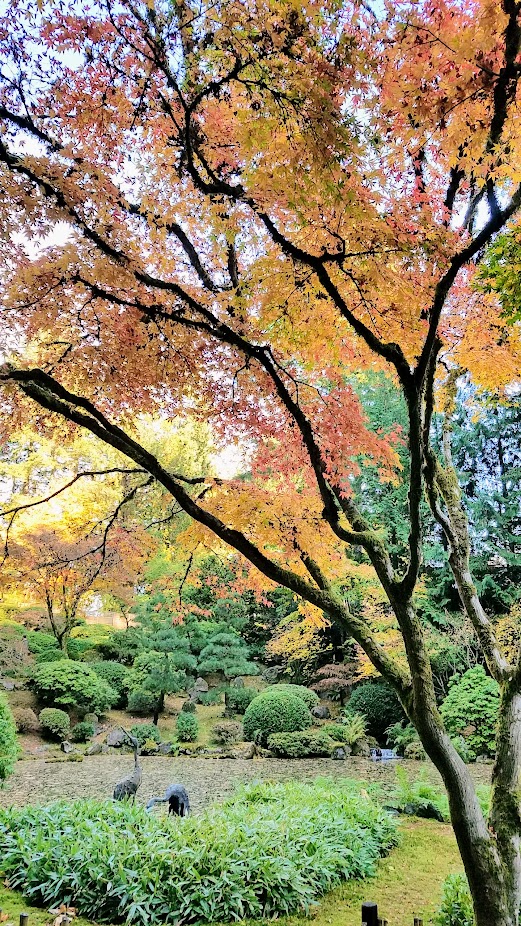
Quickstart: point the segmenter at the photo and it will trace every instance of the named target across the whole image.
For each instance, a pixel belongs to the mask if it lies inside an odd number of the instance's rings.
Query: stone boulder
[[[311,711],[312,716],[318,719],[325,720],[330,719],[331,715],[330,711],[327,705],[318,704],[312,708]]]
[[[343,746],[339,746],[334,749],[331,756],[331,759],[336,760],[343,760],[347,759],[348,755],[346,748]]]
[[[245,687],[245,683],[243,678],[240,676],[238,676],[231,681],[231,687],[240,688],[241,688]]]
[[[352,753],[354,756],[358,756],[366,758],[371,758],[371,746],[368,740],[364,737],[356,741],[352,746]]]
[[[85,756],[92,756],[101,754],[103,750],[103,744],[99,742],[95,742],[90,745],[85,752]]]
[[[266,667],[262,673],[262,679],[267,682],[268,685],[275,684],[280,680],[280,678],[284,673],[284,669],[279,666],[270,666]]]
[[[0,685],[7,691],[13,691],[15,688],[15,683],[12,681],[8,679],[2,679],[4,678],[0,679]]]
[[[209,690],[209,686],[207,682],[202,678],[198,677],[194,685],[188,693],[190,700],[196,703],[200,700],[200,696],[204,693],[207,693]]]
[[[174,745],[172,743],[164,742],[159,744],[158,749],[158,754],[164,756],[168,756],[174,753],[175,751]]]
[[[62,753],[63,751],[66,755],[75,751],[75,746],[71,743],[68,741],[63,741],[60,746]]]
[[[247,760],[252,759],[256,753],[258,747],[256,747],[254,743],[246,742],[245,743],[237,744],[226,750],[225,756],[226,758]]]
[[[127,744],[127,738],[123,730],[119,728],[114,729],[110,730],[107,736],[106,741],[107,746],[119,748]]]

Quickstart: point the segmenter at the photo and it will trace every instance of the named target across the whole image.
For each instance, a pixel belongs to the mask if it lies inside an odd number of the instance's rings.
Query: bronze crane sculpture
[[[142,771],[138,760],[139,752],[139,744],[137,739],[129,735],[125,729],[121,728],[127,737],[133,748],[134,756],[134,769],[131,775],[120,780],[116,785],[114,789],[113,796],[113,800],[131,800],[135,801],[135,796],[142,780]]]

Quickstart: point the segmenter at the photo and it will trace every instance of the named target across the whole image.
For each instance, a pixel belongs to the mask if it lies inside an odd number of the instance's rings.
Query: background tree
[[[418,5],[398,2],[375,11],[364,2],[250,5],[232,2],[223,6],[81,2],[68,12],[12,0],[0,25],[3,202],[0,206],[4,266],[8,268],[4,315],[12,352],[2,374],[9,425],[34,413],[44,427],[65,421],[87,429],[148,473],[166,495],[198,524],[202,543],[214,537],[238,551],[272,582],[284,586],[345,629],[394,689],[447,787],[453,824],[467,873],[478,926],[516,926],[521,895],[519,775],[521,771],[521,668],[502,651],[471,572],[471,533],[451,449],[457,381],[464,372],[475,385],[504,395],[519,373],[519,333],[500,316],[496,295],[479,288],[475,266],[496,234],[517,222],[521,198],[517,109],[521,31],[519,5],[511,0]],[[463,608],[475,631],[487,669],[501,690],[490,820],[485,821],[469,774],[439,714],[425,627],[415,607],[424,552],[424,497],[444,537],[447,558]],[[224,481],[206,473],[191,477],[168,466],[139,432],[139,414],[160,407],[163,420],[185,414],[197,404],[198,416],[212,422],[217,442],[240,442],[251,452],[249,477]],[[392,433],[373,430],[349,377],[363,369],[386,372],[400,388],[407,417],[407,468],[404,473]],[[407,485],[407,540],[399,552],[387,538],[352,482],[368,464],[384,483],[404,475]],[[372,617],[351,610],[339,586],[362,550],[382,589],[400,641],[399,651],[383,648]],[[23,237],[47,233],[58,218],[70,224],[70,240],[29,261]],[[443,415],[440,441],[433,441],[435,402]]]

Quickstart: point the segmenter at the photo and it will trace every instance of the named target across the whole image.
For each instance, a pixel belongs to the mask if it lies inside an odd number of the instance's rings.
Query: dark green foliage
[[[233,713],[244,714],[248,706],[258,693],[255,689],[248,687],[241,688],[232,686],[225,690],[225,701],[227,709]]]
[[[40,701],[45,705],[50,706],[56,704],[64,707],[73,708],[85,713],[90,712],[101,714],[114,705],[118,699],[117,692],[105,681],[97,675],[95,671],[85,664],[66,659],[56,662],[44,663],[37,666],[33,675],[33,686]]]
[[[195,742],[197,739],[199,731],[199,724],[196,716],[192,714],[181,713],[177,718],[176,727],[177,738],[182,742]]]
[[[137,739],[139,746],[142,747],[147,741],[151,741],[157,744],[161,742],[161,735],[156,725],[144,723],[145,724],[137,724],[131,727],[130,734]]]
[[[89,667],[93,669],[100,678],[104,679],[118,694],[118,700],[113,706],[116,708],[121,709],[126,706],[128,693],[130,682],[130,675],[129,671],[122,663],[111,660],[102,661],[89,663]]]
[[[316,692],[304,686],[287,683],[278,683],[265,689],[266,692],[289,692],[301,698],[309,709],[311,709],[319,703],[319,697]]]
[[[189,640],[181,634],[178,629],[164,627],[146,639],[151,648],[142,652],[135,659],[130,677],[132,690],[128,700],[130,710],[136,709],[135,689],[140,692],[141,705],[145,703],[142,693],[148,692],[151,697],[151,712],[153,712],[155,721],[164,708],[164,699],[166,695],[176,693],[185,688],[187,683],[187,671],[194,669],[196,665],[196,658],[191,654]]]
[[[441,713],[448,730],[452,736],[462,735],[467,744],[471,758],[481,755],[493,755],[495,750],[495,730],[500,697],[498,683],[488,676],[482,666],[476,666],[468,670],[460,679],[453,682],[441,707]]]
[[[366,722],[364,714],[356,713],[346,712],[341,723],[329,723],[324,725],[322,729],[337,741],[345,743],[351,746],[364,737],[366,732]]]
[[[118,661],[125,665],[130,666],[133,664],[134,660],[145,648],[145,634],[141,628],[131,627],[126,630],[114,632],[111,637],[98,645],[98,649],[105,659]]]
[[[281,733],[271,734],[268,738],[268,748],[276,755],[283,758],[301,758],[317,756],[322,757],[330,757],[335,745],[335,740],[323,729],[319,730],[305,731],[294,733]]]
[[[182,713],[192,714],[196,712],[196,705],[195,701],[189,700],[183,702],[181,709]]]
[[[222,721],[215,725],[213,729],[213,735],[217,743],[228,745],[238,742],[243,739],[243,727],[241,723],[234,721]]]
[[[64,740],[69,735],[70,729],[70,719],[67,713],[59,709],[51,708],[45,708],[40,712],[39,721],[44,731],[53,738],[60,740]]]
[[[27,631],[26,635],[27,637],[29,651],[35,656],[36,662],[54,662],[66,658],[63,652],[60,648],[55,637],[51,634],[39,631]]]
[[[252,700],[244,715],[244,732],[246,740],[254,740],[259,743],[265,745],[270,734],[301,731],[312,725],[312,717],[302,698],[286,691],[268,692],[259,695]]]
[[[249,650],[241,636],[236,632],[229,630],[225,632],[219,633],[210,638],[207,644],[199,653],[198,664],[198,670],[199,674],[222,672],[226,678],[230,678],[241,675],[258,675],[258,667],[249,660]]]
[[[223,694],[223,688],[221,686],[211,689],[207,692],[202,693],[199,698],[200,703],[206,706],[212,706],[221,703]]]
[[[127,709],[130,713],[141,714],[149,714],[153,713],[155,706],[157,702],[157,698],[151,692],[141,688],[130,690],[128,697]]]
[[[419,738],[417,732],[412,724],[396,723],[387,728],[387,741],[390,748],[394,749],[398,755],[403,756],[407,747],[414,743],[419,743]]]
[[[466,877],[462,873],[448,876],[444,883],[442,902],[434,917],[433,922],[438,926],[474,926],[475,922],[471,898]]]
[[[182,819],[154,818],[137,805],[121,802],[61,802],[46,807],[0,810],[0,854],[3,872],[13,889],[23,889],[28,901],[50,908],[65,901],[76,907],[81,915],[100,923],[158,924],[167,923],[200,924],[309,914],[320,896],[347,879],[374,875],[376,863],[396,842],[395,825],[354,782],[321,780],[311,783],[256,784],[243,788],[229,801],[202,814]]]
[[[84,721],[76,724],[72,729],[70,738],[72,742],[80,743],[84,743],[91,739],[94,736],[95,730],[94,724]]]
[[[398,698],[389,684],[383,680],[364,683],[355,689],[348,703],[349,712],[357,712],[363,714],[366,718],[368,735],[375,737],[381,744],[386,738],[386,731],[389,726],[402,720],[405,715]]]
[[[5,696],[0,692],[0,787],[12,772],[18,755],[18,747],[15,722],[9,705]]]

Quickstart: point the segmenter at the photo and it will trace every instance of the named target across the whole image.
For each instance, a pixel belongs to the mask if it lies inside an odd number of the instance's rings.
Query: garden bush
[[[26,634],[30,653],[34,655],[37,663],[42,662],[52,662],[67,658],[61,649],[55,637],[51,634],[39,631],[27,631]]]
[[[70,732],[70,719],[67,713],[59,709],[51,708],[45,708],[40,712],[39,721],[43,729],[43,731],[55,739],[62,740],[66,739]]]
[[[223,721],[216,724],[213,729],[213,736],[218,743],[225,745],[230,745],[238,742],[243,739],[244,733],[242,724],[235,721]]]
[[[434,818],[445,821],[449,821],[449,806],[446,794],[439,791],[431,784],[423,773],[414,781],[410,779],[403,767],[399,766],[396,769],[396,786],[391,795],[391,804],[401,812],[421,817]]]
[[[230,686],[225,692],[225,703],[228,710],[234,713],[240,714],[244,714],[249,705],[258,694],[256,690],[250,687],[238,687]]]
[[[196,705],[195,701],[189,700],[183,702],[181,709],[182,713],[192,714],[196,713]]]
[[[132,736],[136,738],[140,747],[143,747],[145,743],[149,740],[156,744],[161,743],[161,735],[157,726],[153,724],[144,723],[132,726],[129,732]]]
[[[141,714],[152,714],[157,704],[157,698],[154,693],[143,688],[135,688],[128,693],[127,710],[132,713]]]
[[[72,729],[70,738],[72,742],[79,743],[84,743],[93,738],[95,732],[95,728],[93,724],[88,722],[82,721],[84,722],[77,723]]]
[[[12,772],[18,755],[18,744],[16,734],[16,728],[14,719],[6,697],[0,692],[0,787]]]
[[[355,783],[322,779],[312,783],[263,783],[247,786],[222,805],[212,807],[202,814],[181,819],[155,818],[138,805],[122,802],[78,801],[0,810],[0,854],[3,872],[13,889],[22,889],[28,901],[50,908],[67,901],[83,916],[100,923],[158,924],[162,923],[197,924],[309,914],[319,897],[346,879],[374,875],[377,860],[396,843],[395,824]]]
[[[177,719],[176,726],[177,737],[182,742],[196,742],[199,732],[199,724],[196,716],[192,714],[180,713]]]
[[[474,926],[475,921],[466,877],[462,873],[448,876],[444,883],[442,902],[434,917],[434,923],[438,926]]]
[[[463,736],[468,747],[470,758],[474,759],[479,755],[493,755],[495,750],[495,730],[500,697],[498,683],[487,674],[482,666],[475,666],[450,685],[448,694],[441,706],[442,717],[451,736]]]
[[[403,709],[396,694],[388,683],[383,681],[368,682],[359,686],[354,690],[348,703],[348,713],[358,712],[366,717],[368,735],[374,737],[382,744],[386,739],[386,731],[389,726],[403,720],[405,716]]]
[[[284,758],[301,758],[317,756],[330,756],[336,743],[323,728],[322,730],[304,731],[296,733],[281,733],[271,734],[268,739],[268,747],[276,756]]]
[[[13,712],[14,719],[17,732],[23,733],[36,732],[39,728],[39,723],[38,718],[33,710],[29,708],[15,708]]]
[[[222,699],[223,690],[221,686],[211,689],[207,692],[200,693],[199,699],[200,703],[205,706],[212,706],[221,703]]]
[[[334,722],[326,723],[322,728],[328,735],[338,742],[342,742],[351,746],[365,736],[366,724],[365,717],[361,714],[356,713],[345,716],[342,722]]]
[[[79,663],[69,659],[56,662],[43,663],[37,666],[33,675],[33,685],[38,698],[46,706],[57,704],[63,707],[76,709],[84,713],[92,711],[98,714],[103,713],[117,702],[118,698],[117,692],[91,668],[85,664]]]
[[[386,731],[388,744],[399,756],[404,756],[406,749],[413,744],[420,743],[417,732],[412,724],[394,723]]]
[[[319,703],[320,699],[316,692],[304,686],[290,683],[277,683],[266,688],[263,693],[272,692],[289,692],[301,698],[309,709],[311,709]]]
[[[266,691],[254,698],[248,707],[244,715],[244,732],[246,740],[254,740],[262,745],[266,744],[270,734],[298,732],[312,725],[312,717],[309,710],[301,697],[287,691]]]
[[[118,699],[113,706],[116,708],[122,709],[126,707],[128,692],[130,685],[130,674],[128,669],[121,663],[111,660],[106,660],[89,663],[89,667],[93,669],[97,675],[110,685],[118,694]]]

